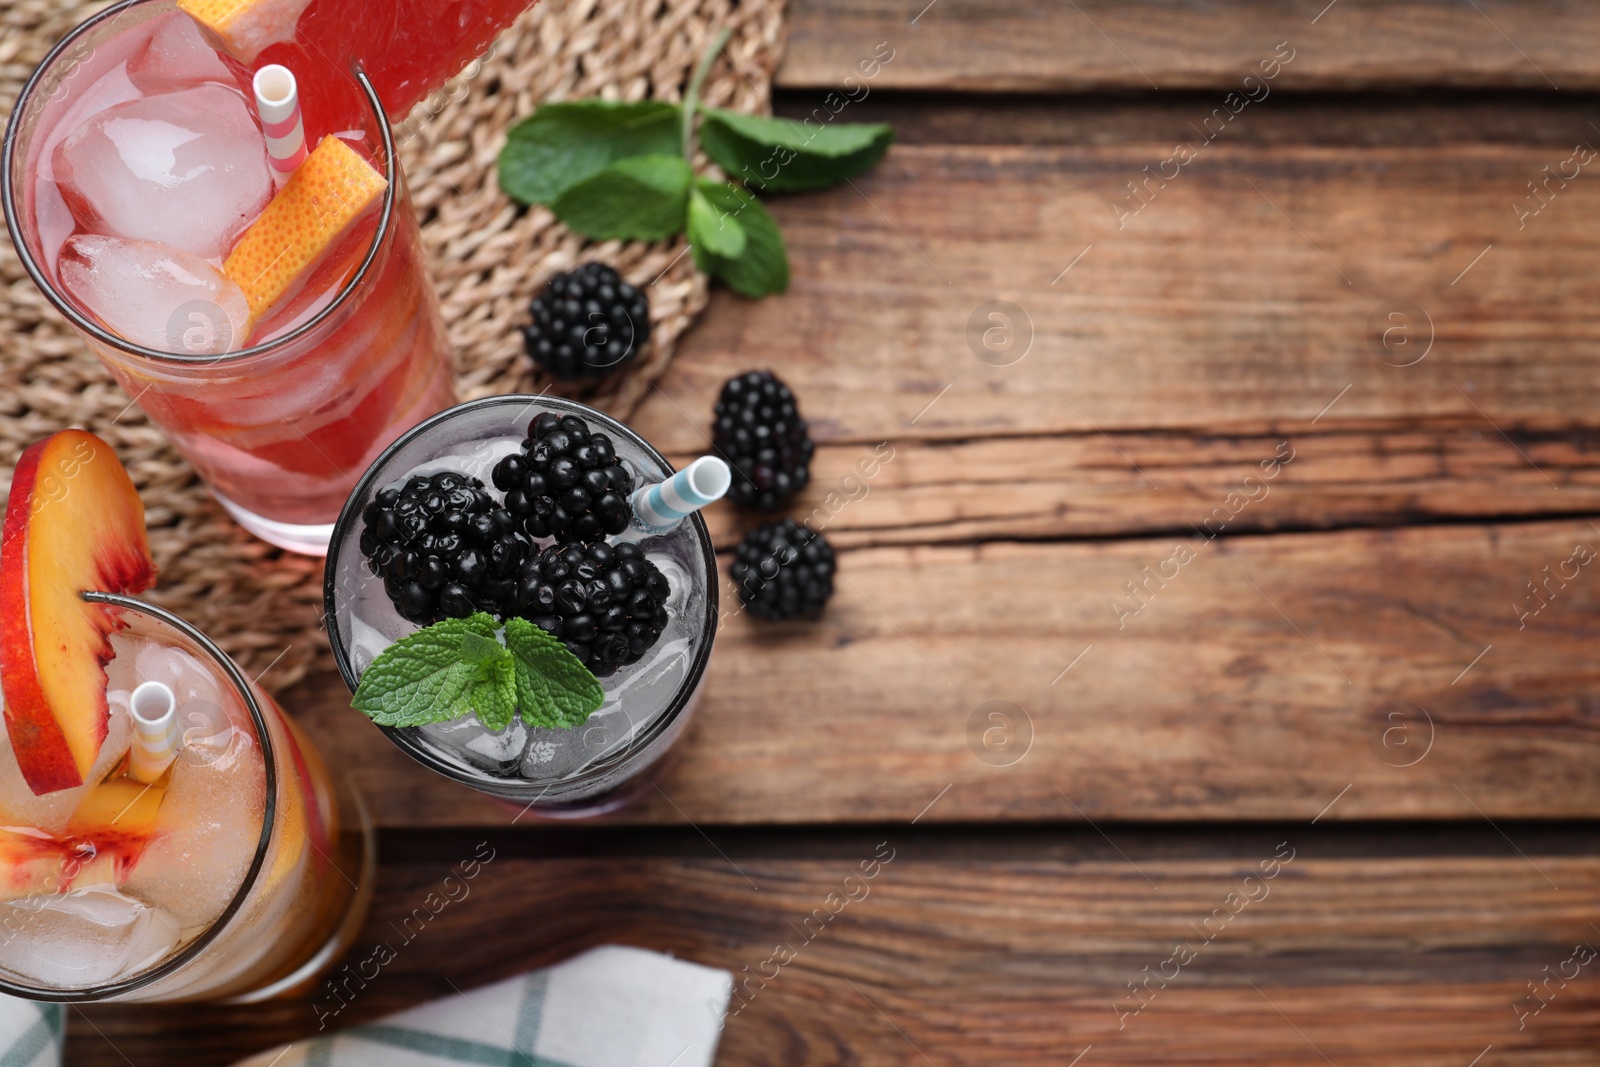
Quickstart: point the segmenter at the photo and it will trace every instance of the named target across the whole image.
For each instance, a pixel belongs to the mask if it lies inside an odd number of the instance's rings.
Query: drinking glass
[[[144,40],[140,27],[175,10],[174,0],[124,0],[81,24],[53,49],[28,80],[11,116],[0,157],[0,194],[11,238],[33,281],[205,481],[210,491],[244,528],[277,546],[309,554],[325,553],[335,517],[359,474],[403,429],[455,402],[451,360],[435,293],[425,273],[420,236],[381,102],[366,75],[305,68],[302,83],[308,132],[321,129],[354,132],[388,180],[380,206],[317,268],[309,286],[338,287],[330,303],[241,350],[211,356],[218,331],[230,329],[221,310],[200,300],[179,308],[166,327],[167,344],[160,350],[134,344],[109,331],[65,290],[56,274],[56,256],[75,225],[46,167],[56,144],[80,122],[104,83]]]
[[[97,850],[91,845],[48,876],[42,890],[0,901],[0,993],[48,1001],[256,1001],[305,988],[355,940],[372,895],[375,857],[373,832],[365,807],[344,780],[330,776],[321,756],[289,718],[205,634],[167,610],[119,594],[85,593],[84,598],[113,607],[126,627],[115,638],[129,662],[145,670],[147,650],[179,658],[194,685],[218,694],[218,700],[191,699],[177,706],[177,726],[184,740],[167,778],[156,829],[133,860],[125,885],[82,885]],[[8,749],[0,751],[0,824],[24,843],[53,798],[28,793]],[[242,852],[208,844],[220,835],[254,833],[254,853],[224,908],[208,923],[196,899],[228,892],[217,883],[240,875],[218,869],[225,851],[237,861]],[[26,874],[27,851],[0,849],[0,885],[16,886]],[[170,934],[156,942],[148,924],[157,922]],[[170,844],[173,834],[187,834],[183,849]],[[258,814],[253,782],[263,780]],[[99,828],[116,841],[116,825]]]
[[[409,728],[379,727],[387,738],[426,767],[479,790],[517,803],[531,814],[554,819],[590,816],[616,810],[647,790],[664,769],[663,759],[687,728],[695,708],[718,627],[718,572],[712,542],[702,517],[695,513],[662,535],[630,530],[612,540],[634,540],[673,586],[667,605],[670,623],[641,661],[601,679],[606,701],[583,726],[566,730],[528,729],[518,720],[498,735],[482,728],[474,718]],[[609,416],[576,402],[551,396],[505,395],[465,403],[436,415],[401,435],[361,478],[337,521],[325,569],[326,626],[337,666],[351,690],[384,647],[416,628],[399,616],[359,548],[366,508],[383,488],[402,485],[411,474],[463,470],[489,485],[492,464],[522,441],[533,418],[545,412],[582,417],[592,432],[606,432],[637,486],[670,478],[674,468],[641,437]]]

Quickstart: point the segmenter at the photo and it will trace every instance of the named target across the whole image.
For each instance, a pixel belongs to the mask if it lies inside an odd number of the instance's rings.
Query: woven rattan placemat
[[[677,340],[706,304],[706,287],[681,242],[592,244],[564,229],[544,208],[522,209],[499,192],[494,165],[507,128],[541,102],[599,95],[619,99],[679,99],[692,67],[718,27],[730,26],[734,32],[702,95],[712,104],[762,112],[769,108],[770,76],[781,50],[783,0],[543,0],[498,38],[487,60],[420,105],[396,133],[454,350],[460,394],[467,398],[546,387],[523,353],[517,327],[527,321],[527,304],[549,274],[590,258],[612,263],[635,285],[647,286],[652,308],[652,340],[634,368],[595,392],[554,387],[625,419],[669,363]],[[129,469],[144,501],[160,582],[148,597],[188,618],[220,643],[269,689],[282,690],[328,659],[321,623],[321,561],[282,553],[241,532],[204,490],[195,476],[26,277],[8,241],[0,241],[0,475],[9,486],[13,463],[26,445],[60,428],[79,426],[108,439]],[[106,3],[65,3],[61,0],[0,0],[0,104],[8,115],[27,76],[55,40]]]

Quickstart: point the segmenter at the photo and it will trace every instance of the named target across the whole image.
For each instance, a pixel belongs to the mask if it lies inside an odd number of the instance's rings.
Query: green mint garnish
[[[683,230],[692,172],[687,162],[676,156],[648,155],[619,160],[564,190],[551,205],[553,211],[574,230],[597,239],[635,239],[653,241],[671,237]]]
[[[789,280],[789,269],[782,235],[772,217],[754,196],[741,186],[701,179],[696,182],[696,194],[708,201],[715,216],[712,224],[737,226],[743,239],[741,249],[732,256],[724,255],[714,246],[718,243],[703,231],[697,235],[695,215],[691,208],[689,232],[694,259],[701,270],[720,278],[737,293],[752,298],[786,290]]]
[[[499,624],[489,614],[477,613],[467,618],[442,620],[401,639],[382,652],[362,676],[351,704],[382,726],[413,727],[475,714],[485,728],[497,731],[507,728],[519,711],[527,725],[560,728],[581,725],[604,700],[597,678],[559,641],[523,619],[511,619],[506,626],[507,645],[497,639]]]
[[[594,674],[556,638],[525,619],[513,617],[505,625],[506,644],[515,659],[516,694],[524,722],[534,727],[567,728],[582,725],[604,701],[603,690]]]
[[[569,228],[594,239],[660,240],[687,231],[697,266],[744,296],[757,297],[786,290],[790,276],[782,232],[749,190],[783,192],[825,188],[860,175],[880,161],[893,141],[893,130],[885,124],[821,123],[755,116],[700,105],[698,92],[730,32],[725,29],[710,43],[693,74],[681,105],[658,101],[621,102],[593,99],[545,104],[510,130],[498,163],[501,188],[520,203],[547,205]],[[699,147],[735,181],[696,179],[690,169]]]
[[[524,203],[549,204],[571,187],[621,159],[653,155],[678,156],[681,116],[677,106],[655,101],[621,102],[592,99],[541,105],[533,116],[511,128],[499,161],[499,181],[507,194]]]
[[[790,119],[749,115],[720,109],[702,108],[700,141],[707,154],[727,172],[760,189],[776,191],[801,191],[825,188],[866,172],[883,158],[893,141],[893,130],[888,124],[815,123],[810,126]]]

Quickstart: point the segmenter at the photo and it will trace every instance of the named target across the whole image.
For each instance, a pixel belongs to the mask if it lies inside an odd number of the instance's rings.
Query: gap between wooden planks
[[[884,844],[825,860],[612,858],[539,860],[497,855],[438,917],[400,927],[475,843],[382,868],[384,889],[350,959],[365,960],[380,941],[394,949],[395,959],[363,984],[358,975],[332,1025],[346,1026],[552,963],[598,943],[632,943],[735,972],[746,1004],[727,1024],[718,1063],[741,1065],[1066,1063],[1092,1043],[1088,1064],[1269,1063],[1405,1064],[1463,1067],[1492,1044],[1495,1063],[1590,1064],[1600,1004],[1592,963],[1572,982],[1548,987],[1548,1004],[1519,1029],[1515,1004],[1533,1005],[1525,985],[1560,967],[1579,942],[1600,943],[1591,923],[1600,865],[1595,857],[1324,859],[1290,829],[1230,858],[949,863],[918,860],[915,846],[886,831]],[[339,1006],[325,990],[318,996],[245,1007],[99,1006],[73,1012],[68,1062],[85,1066],[156,1063],[219,1064],[318,1031],[314,1005]],[[1163,967],[1181,942],[1196,954],[1133,1015],[1127,984]],[[762,967],[781,942],[796,952],[782,968]],[[877,854],[893,857],[864,880],[859,865]]]

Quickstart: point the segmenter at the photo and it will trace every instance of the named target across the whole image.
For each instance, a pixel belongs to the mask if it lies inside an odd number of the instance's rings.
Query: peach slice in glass
[[[91,590],[134,594],[152,585],[156,571],[147,546],[143,506],[126,472],[106,442],[81,430],[65,430],[29,447],[19,460],[9,495],[0,546],[0,684],[4,697],[4,723],[23,777],[36,796],[82,785],[97,757],[109,725],[105,664],[114,654],[107,636],[122,626],[114,612],[103,605],[85,602],[79,594]]]

